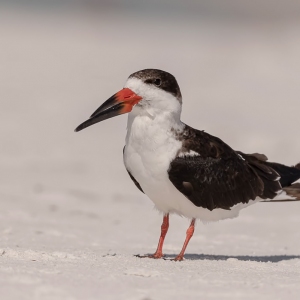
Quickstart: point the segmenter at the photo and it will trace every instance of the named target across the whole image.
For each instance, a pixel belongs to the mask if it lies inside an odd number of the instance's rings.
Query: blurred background
[[[236,149],[247,152],[261,152],[266,154],[270,160],[293,164],[300,160],[299,121],[300,95],[300,2],[295,0],[281,1],[191,1],[139,1],[135,0],[121,1],[72,0],[56,1],[2,0],[0,7],[0,35],[1,39],[0,56],[0,132],[1,136],[0,157],[1,190],[9,192],[22,189],[26,193],[46,187],[74,188],[74,182],[80,182],[80,187],[95,191],[110,186],[112,173],[119,186],[113,186],[113,192],[122,193],[124,187],[135,193],[122,164],[122,150],[124,142],[127,116],[112,119],[76,134],[73,129],[83,121],[107,98],[122,87],[126,79],[131,73],[144,68],[160,68],[175,75],[182,90],[184,104],[182,120],[190,125],[218,136]]]
[[[143,68],[159,68],[172,73],[178,80],[183,96],[183,109],[182,120],[193,127],[204,130],[221,138],[233,148],[248,153],[259,152],[267,155],[271,161],[277,161],[290,165],[300,161],[300,83],[300,2],[296,0],[255,0],[251,1],[229,0],[158,0],[152,1],[122,0],[43,0],[1,0],[0,5],[0,190],[1,199],[0,228],[3,245],[38,249],[64,247],[72,242],[71,234],[75,232],[85,246],[99,248],[108,231],[102,232],[99,226],[107,229],[108,219],[118,228],[140,231],[133,224],[132,211],[138,209],[145,218],[155,218],[149,224],[159,230],[160,216],[152,211],[150,201],[135,188],[123,166],[122,153],[126,131],[127,115],[105,121],[78,133],[74,133],[75,127],[88,118],[99,105],[121,88],[130,74]],[[152,231],[145,238],[155,247],[157,237]],[[110,242],[117,249],[116,230],[112,227]],[[283,206],[269,206],[267,212],[280,211]],[[260,205],[251,212],[258,215],[264,206]],[[92,232],[96,227],[99,241],[93,244],[95,237]],[[178,247],[182,241],[174,237],[174,244]],[[289,206],[286,211],[292,208],[299,211],[299,206]],[[186,227],[181,227],[181,239]],[[129,242],[137,241],[133,235]]]
[[[183,109],[182,120],[193,127],[204,130],[221,138],[235,149],[249,153],[258,152],[266,154],[271,161],[277,161],[291,165],[300,161],[299,119],[300,97],[300,2],[291,0],[285,1],[217,1],[167,1],[108,0],[64,1],[2,1],[0,5],[0,104],[0,186],[3,199],[21,199],[16,207],[27,207],[31,217],[30,207],[36,207],[36,201],[42,205],[36,211],[48,206],[62,205],[62,198],[68,207],[76,206],[74,201],[80,199],[84,208],[86,199],[106,199],[109,208],[110,199],[128,198],[139,199],[144,197],[131,182],[123,165],[122,157],[127,119],[126,115],[111,119],[91,127],[79,133],[74,133],[74,128],[87,118],[104,101],[121,88],[130,74],[143,68],[159,68],[174,74],[180,85],[183,96]]]
[[[291,164],[297,163],[300,159],[299,118],[300,100],[300,2],[295,0],[281,1],[191,1],[139,1],[135,0],[121,1],[72,0],[56,1],[2,0],[0,7],[0,35],[1,39],[0,56],[0,132],[1,136],[0,157],[1,190],[9,192],[19,190],[28,192],[53,187],[74,189],[75,183],[80,182],[80,187],[99,192],[103,187],[110,188],[113,176],[118,185],[113,187],[113,192],[122,193],[125,186],[128,191],[136,193],[122,165],[122,150],[124,142],[127,116],[112,119],[75,134],[73,129],[83,121],[107,98],[121,88],[130,74],[144,68],[160,68],[175,75],[182,90],[184,104],[182,119],[188,124],[218,136],[234,148],[246,152],[261,152],[266,154],[270,160]]]
[[[291,164],[297,163],[300,159],[299,120],[300,96],[300,2],[295,0],[281,1],[191,1],[139,1],[135,0],[121,1],[72,0],[58,1],[5,1],[1,0],[0,9],[0,96],[1,102],[0,129],[1,139],[0,154],[1,190],[9,192],[18,190],[27,193],[49,187],[73,189],[79,187],[99,192],[112,186],[114,193],[123,193],[124,188],[135,194],[135,190],[123,167],[122,156],[127,116],[112,119],[75,134],[73,129],[88,117],[107,98],[121,88],[130,74],[144,68],[160,68],[175,75],[182,90],[184,104],[182,119],[188,124],[218,136],[234,148],[246,152],[261,152],[266,154],[270,160]],[[111,185],[112,177],[119,185]]]

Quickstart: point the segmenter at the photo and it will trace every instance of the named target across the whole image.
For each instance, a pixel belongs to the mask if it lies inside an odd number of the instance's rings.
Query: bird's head
[[[91,116],[88,120],[84,122],[75,129],[75,131],[79,131],[94,124],[118,115],[131,112],[134,107],[135,113],[146,113],[153,117],[163,113],[173,114],[179,117],[181,112],[181,107],[182,99],[180,89],[174,76],[164,71],[155,69],[146,69],[134,73],[130,75],[125,84],[124,88],[115,94],[102,104]]]

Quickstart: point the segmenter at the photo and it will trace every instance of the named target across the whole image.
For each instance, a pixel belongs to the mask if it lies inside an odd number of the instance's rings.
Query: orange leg
[[[145,258],[145,257],[159,259],[157,258],[162,258],[163,256],[162,250],[165,237],[167,233],[169,226],[169,214],[165,214],[163,218],[163,222],[161,226],[161,233],[157,248],[156,252],[155,253],[151,255],[147,255],[143,256],[138,255],[138,257]]]
[[[192,236],[193,236],[195,223],[195,219],[192,219],[191,223],[188,229],[187,228],[186,237],[184,244],[180,253],[178,254],[174,260],[177,261],[182,261],[183,259],[186,248]]]
[[[150,256],[153,258],[161,258],[163,255],[162,251],[164,240],[168,230],[169,226],[169,214],[165,214],[167,215],[164,215],[163,222],[161,226],[161,233],[157,248],[156,252],[152,255]]]

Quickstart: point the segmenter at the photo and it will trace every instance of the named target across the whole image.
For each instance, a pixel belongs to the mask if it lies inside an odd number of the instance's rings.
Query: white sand
[[[125,116],[109,120],[75,134],[73,129],[83,121],[106,99],[121,88],[129,74],[140,69],[150,67],[165,69],[176,76],[182,89],[184,103],[183,120],[190,125],[219,136],[234,148],[246,152],[263,152],[272,160],[290,164],[300,161],[299,109],[300,105],[300,76],[300,23],[293,19],[249,21],[172,16],[168,18],[160,15],[156,18],[128,11],[123,13],[103,12],[87,14],[75,12],[29,12],[0,9],[0,136],[1,140],[0,151],[0,299],[135,299],[140,300],[173,299],[300,299],[300,203],[274,204],[258,204],[243,211],[239,218],[207,225],[198,224],[195,234],[187,250],[186,260],[180,263],[162,260],[139,259],[133,255],[154,252],[159,235],[161,217],[153,208],[152,203],[135,188],[123,166],[122,159],[126,121]],[[189,220],[173,216],[170,221],[170,230],[165,243],[165,252],[170,259],[181,250]]]

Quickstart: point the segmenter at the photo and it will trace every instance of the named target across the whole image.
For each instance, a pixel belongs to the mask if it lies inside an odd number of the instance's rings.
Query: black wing
[[[264,160],[260,159],[254,155],[245,155],[240,152],[236,152],[221,140],[202,131],[196,130],[186,125],[184,132],[180,134],[179,139],[181,138],[183,143],[183,150],[171,163],[168,171],[170,180],[178,190],[186,196],[194,205],[212,210],[218,208],[229,209],[236,204],[241,203],[247,203],[259,196],[263,198],[272,198],[276,196],[276,192],[282,188],[278,181],[279,177],[277,173],[270,167],[264,164]],[[200,155],[188,155],[191,150]]]
[[[136,186],[140,191],[144,193],[139,183],[138,182],[128,170],[126,169],[130,177]],[[127,146],[124,146],[123,150],[123,154],[124,156],[125,147]]]
[[[144,193],[139,183],[138,182],[127,169],[126,169],[130,177],[136,186],[140,191]]]

